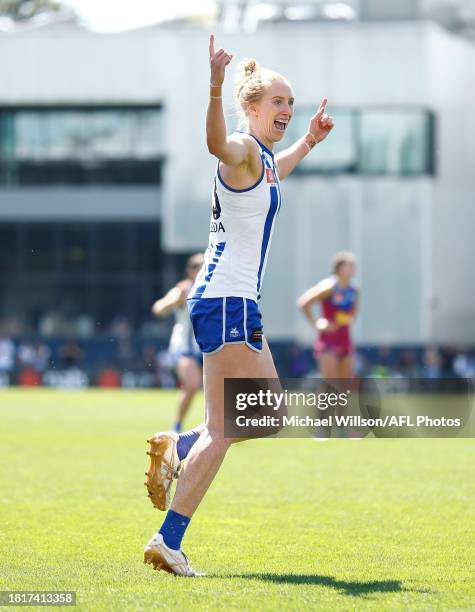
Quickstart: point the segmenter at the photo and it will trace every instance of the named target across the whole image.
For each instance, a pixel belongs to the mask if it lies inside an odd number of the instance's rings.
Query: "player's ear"
[[[254,103],[249,103],[247,109],[249,117],[250,116],[258,117],[256,106]]]

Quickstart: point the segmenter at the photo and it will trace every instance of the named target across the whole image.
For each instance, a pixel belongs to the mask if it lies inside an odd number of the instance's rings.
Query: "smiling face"
[[[288,82],[282,79],[274,79],[266,86],[264,94],[260,100],[249,105],[248,115],[250,131],[262,142],[271,148],[273,144],[280,141],[285,133],[293,114],[294,97],[290,86]]]

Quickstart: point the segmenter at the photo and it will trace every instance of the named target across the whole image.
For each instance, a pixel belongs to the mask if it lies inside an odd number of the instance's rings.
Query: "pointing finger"
[[[210,58],[213,57],[214,53],[215,53],[214,48],[214,34],[212,34],[210,35],[209,44],[209,52]]]
[[[324,114],[327,102],[327,98],[325,97],[323,98],[317,113],[317,116],[320,117]]]

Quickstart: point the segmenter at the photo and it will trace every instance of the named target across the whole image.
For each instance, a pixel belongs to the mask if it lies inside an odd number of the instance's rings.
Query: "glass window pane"
[[[146,224],[142,223],[137,225],[137,240],[136,263],[137,269],[141,271],[157,273],[160,267],[160,229],[159,224]]]
[[[87,225],[79,224],[74,224],[64,226],[63,239],[63,266],[65,272],[83,272],[89,269],[90,252],[89,229]]]
[[[87,109],[70,109],[66,108],[6,111],[0,113],[0,185],[41,185],[134,184],[159,185],[161,180],[162,134],[162,111],[158,108],[124,108],[119,109],[95,108]]]
[[[10,274],[16,274],[18,265],[17,256],[18,231],[16,225],[11,223],[0,223],[0,276]]]
[[[124,272],[127,268],[127,261],[130,256],[127,246],[127,228],[126,224],[116,223],[101,223],[98,230],[99,240],[98,250],[99,254],[99,270],[101,273],[112,272]]]
[[[418,109],[398,110],[383,109],[385,110],[366,110],[361,112],[359,130],[361,141],[361,150],[358,162],[360,173],[389,174],[417,174],[430,173],[431,169],[430,157],[431,137],[431,117],[429,113]]]
[[[160,157],[163,152],[162,140],[163,124],[163,114],[154,110],[145,110],[134,114],[134,122],[132,136],[132,148],[134,158],[141,159],[154,159]]]
[[[14,156],[16,160],[41,161],[60,159],[72,159],[84,156],[84,147],[83,124],[80,113],[69,112],[33,111],[17,111],[15,115],[15,143]]]
[[[32,272],[49,272],[53,270],[54,266],[54,241],[53,226],[40,223],[38,224],[30,224],[27,228],[26,270]]]
[[[132,146],[133,119],[131,115],[133,111],[109,111],[99,110],[91,113],[86,117],[90,151],[93,157],[97,159],[123,159],[133,157]]]

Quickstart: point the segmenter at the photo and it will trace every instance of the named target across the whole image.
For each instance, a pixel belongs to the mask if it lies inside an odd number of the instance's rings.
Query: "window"
[[[163,160],[162,123],[162,113],[159,107],[147,108],[72,108],[0,109],[0,185],[30,185],[159,184],[161,176],[160,168]]]
[[[26,240],[26,250],[25,257],[26,271],[31,272],[48,272],[54,265],[54,249],[55,235],[52,224],[37,223],[29,225],[25,228]]]
[[[306,157],[297,167],[296,172],[301,173],[381,175],[398,175],[402,176],[421,175],[430,175],[434,173],[434,115],[427,109],[409,108],[375,108],[367,110],[330,109],[335,121],[335,128],[320,151],[316,150]],[[297,109],[289,126],[289,133],[280,148],[284,148],[307,132],[310,118],[315,111],[314,108]]]
[[[15,224],[10,223],[8,224],[0,224],[0,278],[17,274],[19,264],[18,259],[17,252],[18,238]]]
[[[165,292],[176,278],[167,279],[165,287],[163,278],[164,258],[161,246],[159,223],[139,222],[113,223],[108,222],[92,223],[83,222],[75,223],[56,222],[52,223],[0,223],[0,319],[6,316],[15,316],[34,327],[44,320],[67,321],[69,326],[85,318],[100,326],[96,331],[104,332],[117,315],[124,315],[132,325],[137,325],[150,318],[150,309],[154,300]],[[64,330],[69,328],[56,325],[55,330]]]
[[[359,172],[363,174],[390,174],[409,175],[428,174],[432,173],[432,118],[430,114],[422,110],[372,110],[362,111],[359,116],[360,153],[358,161]]]

